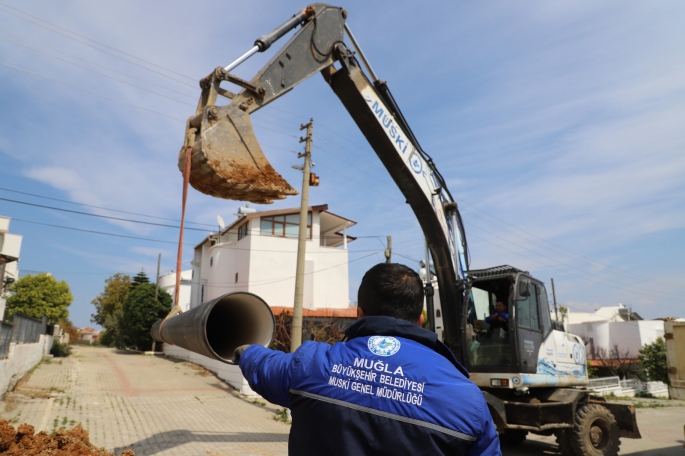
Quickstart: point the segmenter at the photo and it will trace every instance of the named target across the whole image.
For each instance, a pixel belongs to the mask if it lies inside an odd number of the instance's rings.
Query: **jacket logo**
[[[371,352],[376,355],[381,356],[391,356],[398,352],[400,348],[401,344],[399,340],[393,337],[377,336],[373,336],[368,339],[368,347]]]

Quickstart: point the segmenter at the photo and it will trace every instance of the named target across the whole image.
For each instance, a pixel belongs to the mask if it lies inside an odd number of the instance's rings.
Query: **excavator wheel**
[[[577,410],[573,429],[567,434],[569,439],[568,443],[573,452],[577,456],[617,456],[620,444],[619,435],[619,427],[613,415],[608,409],[597,404],[590,404],[584,405]]]
[[[500,443],[506,446],[515,446],[519,445],[525,441],[528,431],[520,430],[510,429],[505,431],[499,435]]]

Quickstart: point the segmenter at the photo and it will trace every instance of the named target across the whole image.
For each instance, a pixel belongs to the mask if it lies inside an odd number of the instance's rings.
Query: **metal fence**
[[[655,395],[662,395],[668,391],[667,385],[661,382],[651,381],[644,382],[637,379],[632,379],[622,380],[618,377],[602,377],[604,378],[589,379],[587,388],[600,394],[611,394],[612,392],[617,395],[634,395],[637,393],[649,393]]]
[[[616,376],[617,377],[609,377],[589,379],[588,382],[588,389],[595,390],[610,388],[617,388],[621,387],[620,378]]]
[[[29,317],[16,311],[13,315],[13,328],[11,342],[19,344],[28,343],[34,343],[39,342],[41,333],[42,335],[45,331],[45,317],[41,320]]]
[[[620,385],[623,390],[638,390],[640,386],[640,382],[636,379],[629,379],[627,380],[622,380],[620,381]]]
[[[10,324],[4,322],[0,322],[0,359],[4,359],[8,357],[10,344],[12,338],[13,326]]]

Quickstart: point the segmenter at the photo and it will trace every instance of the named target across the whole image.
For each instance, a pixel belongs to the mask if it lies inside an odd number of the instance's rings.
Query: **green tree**
[[[121,348],[125,347],[126,345],[124,338],[125,327],[123,329],[123,304],[121,309],[116,309],[112,314],[107,317],[103,326],[107,328],[101,336],[100,341],[102,345],[109,346],[115,346]]]
[[[28,275],[17,280],[10,285],[9,289],[11,296],[7,298],[7,314],[10,321],[14,312],[20,312],[30,317],[41,318],[45,313],[49,324],[53,324],[68,316],[68,307],[74,300],[66,281],[58,281],[52,276],[46,273],[36,275]]]
[[[131,289],[135,289],[138,285],[143,284],[149,283],[150,281],[143,268],[133,279],[131,283]]]
[[[122,343],[127,346],[133,346],[141,350],[150,350],[152,343],[150,332],[152,325],[157,321],[164,318],[169,312],[172,306],[172,297],[164,290],[160,288],[157,300],[155,300],[156,284],[146,283],[141,283],[131,290],[124,303],[122,315],[118,322],[121,337],[117,345],[121,347]]]
[[[667,384],[669,383],[665,341],[663,338],[659,337],[653,343],[644,345],[639,351],[639,355],[638,356],[645,368],[649,379],[653,381],[660,381]]]
[[[96,307],[96,313],[91,315],[91,321],[110,330],[105,321],[118,309],[123,309],[123,304],[131,289],[131,277],[122,273],[117,273],[105,280],[105,286],[103,291],[91,303]]]

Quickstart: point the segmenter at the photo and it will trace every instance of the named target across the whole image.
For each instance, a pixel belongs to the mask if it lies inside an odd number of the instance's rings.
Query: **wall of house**
[[[4,397],[9,388],[13,388],[17,380],[23,377],[29,371],[41,361],[43,356],[49,354],[53,343],[53,336],[45,335],[41,335],[39,342],[28,344],[10,344],[9,353],[7,359],[0,360],[0,400]]]
[[[179,304],[182,310],[185,311],[189,310],[191,295],[191,285],[187,284],[191,281],[193,270],[186,270],[181,272],[181,278],[182,282],[180,288]],[[176,273],[171,273],[160,277],[159,280],[159,287],[163,289],[171,295],[173,300],[175,291],[176,277]]]
[[[206,281],[204,285],[204,302],[208,301],[228,293],[238,291],[248,291],[247,283],[250,279],[250,251],[252,247],[252,236],[247,236],[239,241],[229,244],[217,244],[207,249],[202,262],[202,274]]]
[[[619,347],[619,353],[629,353],[631,358],[633,357],[637,357],[639,349],[643,346],[643,342],[640,337],[640,329],[638,320],[631,322],[616,322],[606,323],[609,327],[610,336],[609,349],[615,346]]]
[[[293,307],[298,242],[297,238],[289,238],[260,235],[260,217],[253,217],[248,222],[249,235],[238,241],[235,228],[220,237],[223,242],[211,246],[211,242],[206,242],[194,251],[191,308],[227,293],[235,291],[247,291],[258,295],[272,306]],[[312,239],[307,241],[305,262],[304,299],[303,307],[307,309],[324,308],[349,308],[348,271],[348,251],[341,248],[324,247],[320,245],[320,215],[314,212],[312,222]]]
[[[665,326],[664,321],[658,320],[645,320],[637,322],[639,325],[640,337],[643,346],[646,344],[650,344],[654,342],[659,337],[663,338],[665,333]]]
[[[568,329],[570,333],[580,336],[587,342],[586,349],[589,355],[591,351],[590,339],[592,339],[595,349],[602,348],[606,350],[611,350],[614,346],[618,346],[621,353],[629,352],[632,357],[637,357],[640,348],[647,344],[654,342],[659,337],[663,337],[664,333],[664,322],[659,320],[651,321],[641,320],[637,321],[614,322],[571,324]]]
[[[297,256],[297,239],[293,239],[265,236],[254,236],[252,240],[253,249],[250,264],[250,284],[249,291],[262,297],[268,303],[273,306],[293,307]],[[305,260],[305,275],[303,307],[307,309],[324,308],[349,308],[348,271],[348,250],[320,246],[317,232],[313,229],[314,239],[307,241]]]

